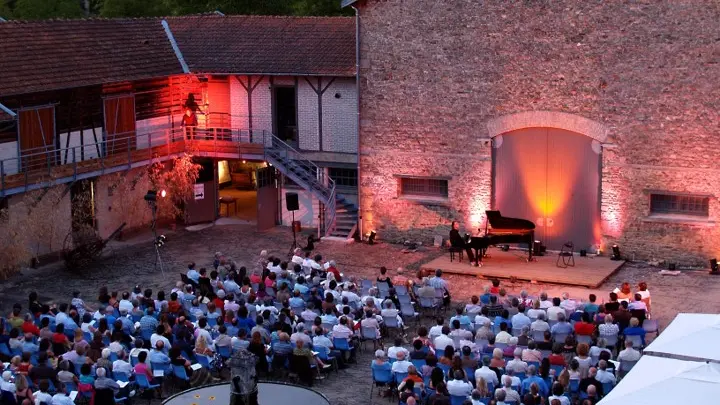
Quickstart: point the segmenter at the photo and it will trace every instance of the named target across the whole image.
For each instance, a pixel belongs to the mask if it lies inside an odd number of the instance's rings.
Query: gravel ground
[[[181,230],[168,234],[168,243],[161,248],[165,271],[154,268],[155,252],[149,235],[141,235],[125,242],[114,242],[112,248],[113,254],[78,272],[69,272],[57,263],[36,269],[27,269],[0,284],[0,312],[6,315],[14,302],[26,303],[28,293],[33,290],[38,292],[42,300],[52,302],[69,301],[71,292],[79,290],[91,306],[98,289],[105,285],[111,290],[125,291],[136,284],[155,290],[172,288],[189,261],[195,261],[199,267],[211,267],[214,252],[219,251],[249,268],[255,265],[261,250],[266,249],[271,255],[286,256],[293,238],[287,229],[278,228],[258,234],[252,225],[229,225],[212,227],[196,232]],[[552,296],[567,292],[575,298],[584,299],[591,293],[596,293],[600,298],[607,297],[608,292],[626,280],[634,285],[641,281],[647,282],[653,298],[653,317],[658,319],[662,330],[678,312],[717,313],[720,306],[720,277],[713,277],[702,271],[684,271],[676,276],[659,275],[658,269],[643,263],[627,263],[600,288],[596,290],[578,287],[504,281],[503,285],[511,295],[526,289],[533,296],[545,290]],[[375,278],[380,265],[392,270],[400,266],[413,270],[443,253],[434,248],[404,254],[401,246],[387,244],[367,245],[325,241],[317,244],[317,250],[325,259],[335,259],[341,272],[361,278]],[[376,397],[370,400],[370,349],[358,357],[358,365],[334,374],[314,387],[329,397],[334,405],[387,404],[389,400]],[[479,277],[448,275],[453,300],[460,302],[475,294],[480,294],[489,281]],[[415,271],[406,274],[411,278]]]

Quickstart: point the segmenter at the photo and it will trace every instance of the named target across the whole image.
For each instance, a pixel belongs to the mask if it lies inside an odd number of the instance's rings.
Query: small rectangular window
[[[358,183],[357,169],[335,168],[329,168],[329,177],[335,181],[336,186],[345,187],[357,187]]]
[[[650,212],[653,214],[679,214],[705,217],[709,217],[709,196],[704,196],[690,195],[653,193],[651,196],[651,206]]]
[[[405,196],[432,197],[439,198],[448,198],[448,180],[444,179],[421,178],[407,177],[400,177],[400,195]]]

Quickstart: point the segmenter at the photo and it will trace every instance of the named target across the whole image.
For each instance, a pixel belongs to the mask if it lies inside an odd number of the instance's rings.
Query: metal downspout
[[[359,9],[353,5],[352,8],[354,9],[356,18],[356,106],[357,110],[356,117],[357,143],[357,169],[358,185],[357,189],[358,201],[358,229],[360,240],[363,240],[363,230],[361,190],[361,185],[360,180],[361,176],[360,149],[361,144],[360,139],[360,111],[361,107],[360,103],[361,99],[360,92],[360,22]]]

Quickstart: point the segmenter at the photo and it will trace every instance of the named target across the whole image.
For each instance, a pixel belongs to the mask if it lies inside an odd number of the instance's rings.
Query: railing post
[[[127,143],[128,167],[130,166],[132,162],[131,153],[131,145],[130,138],[127,138]]]
[[[5,188],[5,181],[4,164],[4,160],[0,160],[0,187],[3,193],[3,197],[4,196]]]
[[[171,130],[167,129],[165,131],[165,143],[167,147],[167,154],[169,157],[170,153],[170,131]]]
[[[72,150],[73,166],[73,180],[76,180],[77,176],[77,164],[76,153],[76,149],[74,146]]]

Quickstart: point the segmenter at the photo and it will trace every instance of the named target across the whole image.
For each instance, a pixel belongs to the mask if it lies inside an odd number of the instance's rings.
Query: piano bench
[[[455,258],[455,254],[457,253],[458,255],[458,261],[462,263],[464,248],[460,247],[452,247],[452,246],[448,248],[448,249],[450,253],[450,259],[452,263]]]

